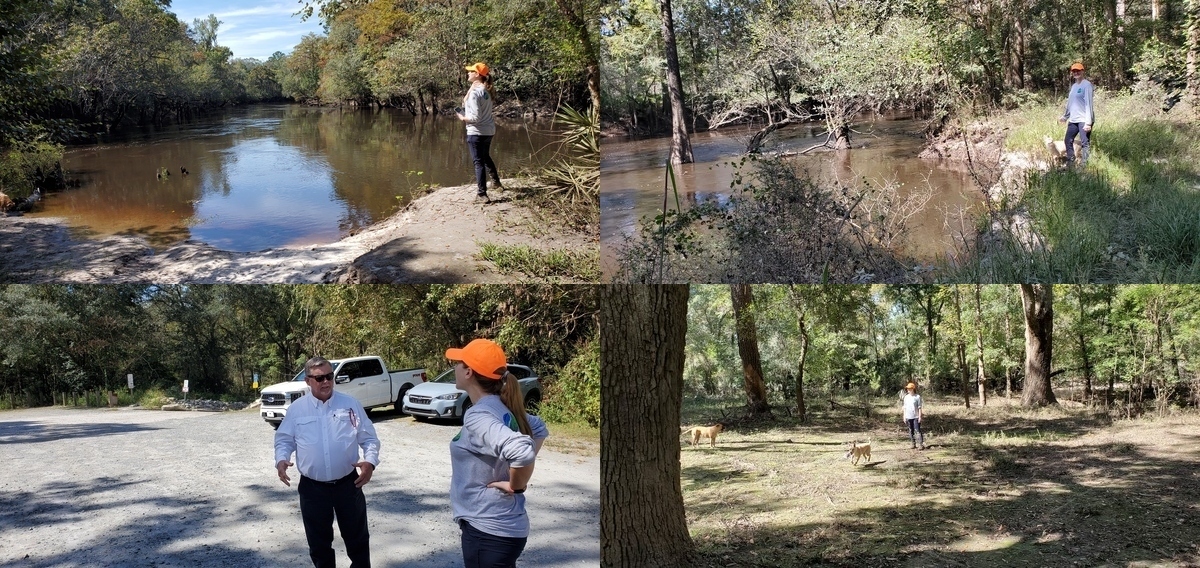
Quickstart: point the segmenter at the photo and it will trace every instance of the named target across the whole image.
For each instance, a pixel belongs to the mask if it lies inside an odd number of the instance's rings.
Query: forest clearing
[[[808,424],[788,417],[771,421],[733,422],[720,437],[716,448],[686,446],[681,450],[682,488],[689,528],[703,566],[1193,566],[1200,562],[1200,415],[1178,412],[1126,420],[1113,418],[1106,411],[1063,404],[1064,408],[1024,409],[1003,398],[992,399],[987,407],[968,409],[938,397],[927,402],[924,423],[926,451],[911,449],[897,399],[872,399],[870,419],[846,410],[812,412]],[[715,403],[684,404],[684,424],[712,423],[721,418]],[[854,465],[844,457],[847,441],[872,439],[873,461]]]

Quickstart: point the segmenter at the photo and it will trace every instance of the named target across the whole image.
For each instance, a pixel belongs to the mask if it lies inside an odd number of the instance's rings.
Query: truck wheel
[[[541,396],[539,391],[532,391],[525,397],[524,404],[527,412],[536,415],[540,404]]]
[[[411,389],[413,385],[405,385],[400,391],[394,403],[393,407],[396,412],[400,414],[406,414],[403,410],[404,399],[407,394]]]
[[[278,430],[279,427],[281,423],[279,422],[271,422],[270,424],[274,430]]]
[[[466,412],[473,404],[469,397],[464,397],[461,407],[460,418],[465,415]]]

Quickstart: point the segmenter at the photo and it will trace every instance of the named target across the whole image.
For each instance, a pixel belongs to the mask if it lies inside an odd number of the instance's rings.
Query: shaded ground
[[[235,412],[170,412],[128,409],[76,409],[59,407],[0,412],[0,563],[0,567],[123,566],[310,566],[294,483],[288,488],[278,481],[273,466],[273,431],[254,410]],[[374,567],[422,566],[451,568],[462,565],[458,528],[453,523],[448,498],[450,467],[448,445],[460,425],[418,423],[401,414],[371,412],[382,444],[380,466],[365,489]],[[532,531],[521,561],[531,566],[588,567],[599,565],[599,457],[561,454],[547,445],[541,453],[526,497]],[[340,566],[347,563],[343,542],[335,536],[334,546]]]
[[[870,418],[818,412],[803,428],[792,419],[734,425],[719,438],[717,449],[684,447],[682,483],[689,526],[706,566],[1200,566],[1200,414],[1116,422],[1083,409],[1030,411],[1008,406],[1001,400],[967,411],[959,405],[927,403],[925,427],[928,451],[911,450],[897,406],[877,402]],[[843,458],[846,441],[872,439],[873,465],[853,465]],[[685,411],[685,423],[712,423],[722,416]]]
[[[598,237],[573,233],[539,220],[537,214],[513,196],[523,188],[518,180],[509,180],[510,192],[494,195],[492,204],[475,204],[473,186],[441,188],[412,202],[408,207],[360,232],[331,244],[282,248],[246,253],[222,251],[202,243],[186,242],[157,253],[142,236],[112,236],[94,240],[73,233],[56,220],[0,216],[0,282],[27,283],[81,282],[86,283],[148,282],[159,283],[218,283],[501,282],[530,279],[525,275],[500,274],[492,264],[477,257],[481,244],[526,245],[539,250],[594,251],[598,259]]]

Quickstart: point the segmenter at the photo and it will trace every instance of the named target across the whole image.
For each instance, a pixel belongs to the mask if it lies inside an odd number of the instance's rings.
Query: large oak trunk
[[[1022,399],[1022,406],[1042,406],[1057,403],[1051,387],[1050,379],[1052,359],[1053,311],[1053,287],[1048,284],[1020,284],[1026,326],[1025,381]]]
[[[687,529],[682,496],[679,433],[682,392],[688,293],[686,285],[608,285],[601,288],[600,303],[601,339],[601,433],[602,445],[601,540],[602,565],[606,567],[671,567],[688,565],[695,549]]]
[[[670,0],[659,0],[660,12],[662,24],[662,34],[665,50],[667,82],[667,86],[671,109],[672,131],[672,143],[670,159],[671,163],[690,163],[694,161],[684,113],[683,100],[683,90],[674,32],[672,10]]]

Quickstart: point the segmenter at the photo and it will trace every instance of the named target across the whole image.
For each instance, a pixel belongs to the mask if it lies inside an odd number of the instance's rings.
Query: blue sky
[[[302,22],[299,16],[292,16],[304,5],[295,0],[174,0],[169,9],[182,21],[191,26],[194,19],[214,14],[221,23],[217,32],[217,44],[231,48],[234,58],[254,58],[265,61],[275,51],[289,53],[306,33],[324,34],[317,16]]]

